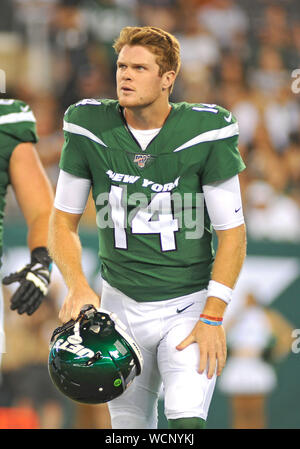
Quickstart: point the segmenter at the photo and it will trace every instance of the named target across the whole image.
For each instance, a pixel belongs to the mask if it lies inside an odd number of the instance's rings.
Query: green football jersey
[[[232,177],[245,168],[237,147],[238,135],[238,123],[230,112],[216,105],[180,103],[171,103],[172,109],[164,125],[158,134],[143,151],[126,125],[117,100],[97,100],[87,99],[70,106],[65,114],[64,126],[65,138],[59,168],[73,175],[91,180],[93,197],[96,209],[102,277],[111,285],[137,301],[159,301],[181,296],[206,288],[210,278],[214,255],[212,243],[212,228],[203,198],[203,185]]]
[[[10,184],[9,173],[9,162],[14,149],[17,145],[23,142],[29,142],[36,143],[38,139],[36,131],[36,120],[29,106],[25,103],[23,101],[11,99],[0,99],[0,258],[2,254],[3,244],[3,225],[5,204],[6,204],[5,198],[7,190],[7,186]]]

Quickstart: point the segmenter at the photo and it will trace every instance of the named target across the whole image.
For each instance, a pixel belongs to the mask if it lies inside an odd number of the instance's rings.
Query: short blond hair
[[[142,27],[124,27],[121,31],[119,36],[115,41],[113,47],[118,55],[125,45],[133,46],[138,45],[148,48],[151,52],[157,56],[156,61],[159,67],[159,75],[162,76],[165,72],[172,71],[177,75],[179,71],[181,62],[180,59],[180,45],[177,39],[171,34],[159,28],[150,26],[146,26]]]

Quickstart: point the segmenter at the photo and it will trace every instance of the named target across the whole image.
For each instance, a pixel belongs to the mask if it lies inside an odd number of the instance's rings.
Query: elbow
[[[222,252],[223,251],[229,254],[236,255],[239,259],[243,259],[246,257],[247,247],[247,237],[246,226],[243,222],[243,224],[238,226],[237,227],[222,231],[217,231],[218,241],[218,246]]]
[[[242,257],[245,258],[247,251],[247,235],[246,226],[247,225],[243,224],[234,229],[233,234],[235,245],[239,250],[241,254]]]

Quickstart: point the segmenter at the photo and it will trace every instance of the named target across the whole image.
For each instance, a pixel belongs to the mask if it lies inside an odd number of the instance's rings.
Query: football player
[[[27,265],[16,272],[4,277],[3,284],[7,285],[16,282],[20,283],[11,297],[11,309],[16,311],[20,314],[33,314],[40,305],[48,290],[52,261],[46,248],[47,242],[49,216],[53,205],[53,192],[41,163],[34,145],[38,139],[36,131],[36,120],[29,106],[22,101],[13,99],[0,99],[0,256],[2,256],[3,240],[3,224],[7,187],[11,185],[28,227],[27,243],[32,255]],[[1,290],[0,305],[0,356],[5,350],[3,323],[3,302]]]
[[[238,175],[245,167],[238,150],[238,124],[232,113],[217,105],[206,104],[172,103],[169,99],[180,65],[180,46],[175,37],[156,27],[124,27],[114,45],[118,57],[116,75],[118,100],[87,99],[70,106],[66,112],[64,122],[65,137],[53,213],[50,220],[49,249],[63,275],[69,290],[59,315],[62,322],[76,318],[85,304],[101,305],[99,295],[90,288],[81,267],[81,246],[77,230],[91,188],[96,207],[102,279],[101,307],[114,312],[127,327],[127,331],[140,347],[144,361],[143,371],[124,394],[108,403],[113,428],[157,428],[157,402],[162,383],[164,390],[165,412],[170,428],[204,428],[217,376],[221,374],[226,358],[226,344],[222,320],[245,257],[246,239]],[[213,227],[217,233],[218,247],[215,255],[212,244]]]

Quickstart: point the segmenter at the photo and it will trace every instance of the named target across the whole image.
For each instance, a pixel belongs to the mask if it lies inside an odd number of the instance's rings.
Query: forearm
[[[48,229],[50,216],[50,212],[41,213],[35,220],[28,224],[27,242],[29,247],[30,251],[37,247],[47,247],[48,239]]]
[[[211,279],[232,289],[234,288],[246,256],[246,234],[245,225],[243,225],[225,232],[218,232],[218,246],[212,272]],[[207,298],[206,306],[203,313],[215,316],[223,316],[227,305],[223,300],[216,297],[211,296]]]
[[[225,365],[227,352],[225,331],[221,321],[228,303],[216,296],[209,295],[210,289],[209,287],[207,300],[201,315],[195,325],[192,331],[176,348],[182,350],[192,343],[197,342],[199,346],[200,354],[199,373],[203,373],[207,369],[207,376],[210,380],[216,372],[219,377]],[[234,287],[241,269],[246,253],[246,238],[245,225],[223,231],[217,231],[218,241],[218,247],[212,273],[212,280],[216,281],[222,287],[231,289]]]
[[[212,279],[225,285],[231,288],[234,288],[243,264],[246,254],[246,235],[245,226],[243,225],[231,230],[229,230],[234,232],[227,232],[223,236],[219,231],[218,236],[218,246],[212,272]]]
[[[32,143],[21,143],[15,147],[9,162],[9,173],[11,184],[15,193],[17,201],[20,206],[28,228],[27,241],[31,252],[35,247],[47,246],[47,240],[49,219],[52,208],[54,195],[52,186],[40,161],[37,153]]]
[[[48,239],[48,246],[50,254],[60,271],[69,290],[74,291],[78,285],[87,286],[88,283],[82,269],[81,257],[82,253],[81,243],[76,229],[72,229],[63,219],[59,218],[53,213],[50,218],[49,234]]]

